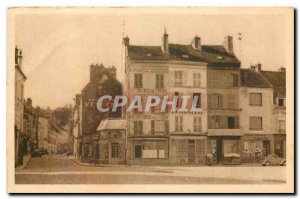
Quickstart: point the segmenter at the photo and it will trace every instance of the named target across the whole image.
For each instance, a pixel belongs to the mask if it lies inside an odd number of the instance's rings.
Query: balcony
[[[242,136],[241,130],[239,129],[208,129],[208,134],[206,135],[211,136]]]

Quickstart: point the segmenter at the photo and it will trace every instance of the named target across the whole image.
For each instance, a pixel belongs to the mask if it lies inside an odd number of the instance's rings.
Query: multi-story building
[[[33,107],[31,98],[27,98],[27,99],[24,106],[24,113],[23,118],[24,132],[27,138],[27,142],[26,145],[27,145],[24,149],[26,153],[33,151],[34,149],[38,148],[38,129],[39,107]]]
[[[99,98],[104,95],[108,95],[113,96],[122,94],[122,87],[120,82],[116,78],[116,67],[111,67],[105,68],[101,63],[100,65],[96,64],[97,65],[92,64],[90,67],[90,80],[88,84],[82,89],[80,97],[80,112],[80,134],[78,135],[79,139],[79,148],[81,156],[80,157],[81,161],[89,162],[92,157],[93,153],[96,149],[98,140],[97,128],[102,120],[109,117],[121,117],[121,109],[115,112],[110,111],[108,112],[101,112],[98,110],[96,105]]]
[[[206,154],[215,152],[217,150],[222,151],[223,147],[232,148],[241,135],[238,125],[239,109],[238,103],[239,85],[239,74],[240,62],[234,55],[232,49],[232,40],[230,36],[225,47],[213,45],[202,45],[200,37],[196,36],[193,40],[191,45],[169,44],[166,31],[163,36],[161,46],[142,46],[130,45],[128,36],[123,40],[125,48],[124,53],[125,83],[124,94],[131,100],[137,95],[146,97],[151,95],[160,96],[168,96],[170,100],[178,96],[179,100],[176,104],[176,110],[160,111],[161,106],[150,111],[138,111],[126,112],[126,118],[127,124],[129,164],[205,164]],[[195,106],[202,111],[180,110],[184,101],[184,95],[192,99],[196,96]],[[212,99],[211,107],[207,109],[208,99]],[[215,154],[219,160],[223,154]],[[220,98],[224,99],[224,105]]]
[[[51,111],[47,110],[40,109],[38,121],[38,130],[39,128],[38,136],[38,140],[39,148],[48,148],[48,138],[50,123],[50,116],[51,118],[50,112]]]
[[[255,67],[251,67],[251,69],[241,69],[241,77],[240,98],[239,98],[241,110],[240,115],[240,128],[243,134],[241,151],[242,157],[242,162],[259,163],[270,154],[274,154],[273,148],[274,140],[272,127],[273,123],[272,118],[273,112],[273,87],[263,75],[255,70]]]
[[[72,118],[73,116],[72,122],[73,120],[73,131],[72,129],[73,137],[73,155],[78,159],[80,159],[82,150],[82,143],[80,142],[81,128],[81,121],[82,123],[81,112],[82,106],[81,99],[81,95],[79,94],[77,94],[75,98],[75,104],[73,113]]]
[[[24,103],[23,105],[24,97],[24,85],[26,78],[22,70],[22,51],[20,50],[16,47],[15,50],[15,166],[20,165],[18,164],[23,164],[23,159],[24,151],[20,151],[20,146],[24,145],[24,142],[26,142],[26,140],[23,129],[23,123]]]
[[[279,71],[267,71],[261,70],[261,65],[259,68],[258,66],[258,71],[270,82],[273,87],[273,106],[272,131],[274,138],[274,147],[273,152],[278,155],[282,157],[286,157],[286,73],[285,68],[280,68]]]

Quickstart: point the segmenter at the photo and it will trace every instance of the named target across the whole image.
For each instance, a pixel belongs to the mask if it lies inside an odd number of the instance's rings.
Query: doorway
[[[113,143],[111,144],[110,157],[110,164],[119,164],[119,144],[117,143]]]

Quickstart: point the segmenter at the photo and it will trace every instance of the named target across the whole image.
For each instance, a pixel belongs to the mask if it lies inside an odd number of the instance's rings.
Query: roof
[[[270,82],[273,87],[274,91],[273,90],[274,96],[275,97],[285,97],[286,95],[286,72],[284,71],[261,71],[261,74]]]
[[[126,120],[124,119],[115,119],[109,118],[111,119],[106,119],[101,121],[100,125],[98,126],[97,131],[108,130],[122,129],[126,129]]]
[[[251,69],[241,69],[241,86],[244,87],[248,87],[265,88],[272,88],[272,86],[269,82],[262,74]]]
[[[21,74],[26,81],[27,78],[21,69],[19,65],[16,65],[15,67]]]
[[[171,60],[184,61],[203,62],[208,63],[208,66],[225,66],[223,65],[234,67],[240,67],[240,62],[234,54],[226,51],[222,45],[202,45],[201,50],[193,48],[193,45],[169,44],[169,53],[163,53],[161,46],[144,46],[128,45],[128,56],[133,60],[159,60],[166,61]]]

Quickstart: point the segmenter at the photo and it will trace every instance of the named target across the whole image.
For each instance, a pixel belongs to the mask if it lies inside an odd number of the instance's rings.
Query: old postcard
[[[64,193],[69,192],[88,193],[92,192],[125,193],[287,193],[294,193],[294,10],[290,8],[158,8],[42,8],[8,8],[7,85],[7,179],[8,192]]]

